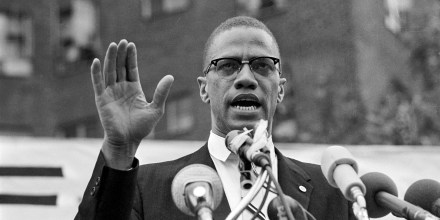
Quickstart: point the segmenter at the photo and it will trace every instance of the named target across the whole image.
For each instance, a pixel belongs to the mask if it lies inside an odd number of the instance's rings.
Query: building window
[[[33,38],[32,21],[31,17],[23,13],[5,12],[0,12],[0,75],[23,77],[30,76],[33,70],[32,64],[33,44]]]
[[[275,15],[279,14],[284,12],[287,4],[286,5],[287,0],[235,0],[236,4],[237,14],[239,15],[243,15],[261,18],[269,17]]]
[[[176,13],[184,11],[188,9],[191,3],[191,0],[141,0],[141,13],[144,18],[150,18],[154,16],[158,16]]]
[[[59,16],[60,26],[60,36],[61,52],[63,60],[70,63],[82,60],[90,60],[97,55],[95,55],[97,40],[97,16],[95,7],[91,0],[73,0],[68,2],[68,4],[60,6]]]
[[[166,110],[167,133],[172,134],[182,134],[188,132],[192,128],[194,124],[193,107],[190,96],[189,96],[178,99],[170,100],[167,105]]]

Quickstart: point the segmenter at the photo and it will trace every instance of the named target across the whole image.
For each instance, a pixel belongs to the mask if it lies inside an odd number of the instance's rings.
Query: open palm
[[[154,94],[152,102],[147,102],[140,83],[139,78],[135,45],[124,40],[117,45],[114,43],[110,44],[105,57],[103,71],[101,71],[101,62],[97,59],[94,60],[91,67],[91,72],[96,104],[100,118],[105,134],[105,140],[112,151],[122,155],[133,157],[141,140],[150,133],[163,114],[166,99],[173,81],[173,77],[169,75],[164,77],[158,84]]]

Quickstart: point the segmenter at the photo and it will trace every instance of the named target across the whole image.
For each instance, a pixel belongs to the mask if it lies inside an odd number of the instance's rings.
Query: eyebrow
[[[256,58],[267,57],[272,57],[278,59],[279,59],[279,58],[267,55],[263,55],[259,56],[253,56],[246,59],[242,59],[241,57],[235,56],[230,56],[220,57],[210,60],[213,61],[211,60],[226,59],[235,59],[241,61],[248,61]]]
[[[253,56],[249,58],[245,59],[241,58],[243,57],[233,56],[227,56],[223,57],[219,57],[211,60],[210,62],[214,60],[223,59],[234,59],[240,61],[247,61],[251,60],[255,58],[264,57],[269,57],[267,56]]]

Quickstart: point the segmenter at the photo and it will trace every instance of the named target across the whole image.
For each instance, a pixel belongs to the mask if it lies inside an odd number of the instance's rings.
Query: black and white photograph
[[[440,220],[440,0],[434,0],[65,0],[0,0],[0,220],[282,220]]]

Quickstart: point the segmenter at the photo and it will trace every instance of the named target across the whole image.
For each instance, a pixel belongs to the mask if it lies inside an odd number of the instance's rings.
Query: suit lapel
[[[192,157],[188,160],[189,164],[193,164],[197,163],[207,165],[216,170],[215,166],[212,160],[206,143],[204,146],[192,154]],[[226,218],[231,211],[225,194],[223,189],[223,196],[222,200],[220,204],[214,211],[215,220],[216,219],[226,219]]]
[[[278,180],[283,191],[287,195],[291,197],[297,201],[306,209],[308,209],[309,202],[313,187],[309,182],[311,179],[309,175],[301,168],[297,165],[291,160],[283,155],[281,153],[278,149],[274,149],[278,158]]]
[[[209,151],[207,147],[207,142],[205,145],[193,153],[188,161],[189,164],[195,164],[197,163],[207,165],[214,169],[215,169],[215,166],[210,156]]]

